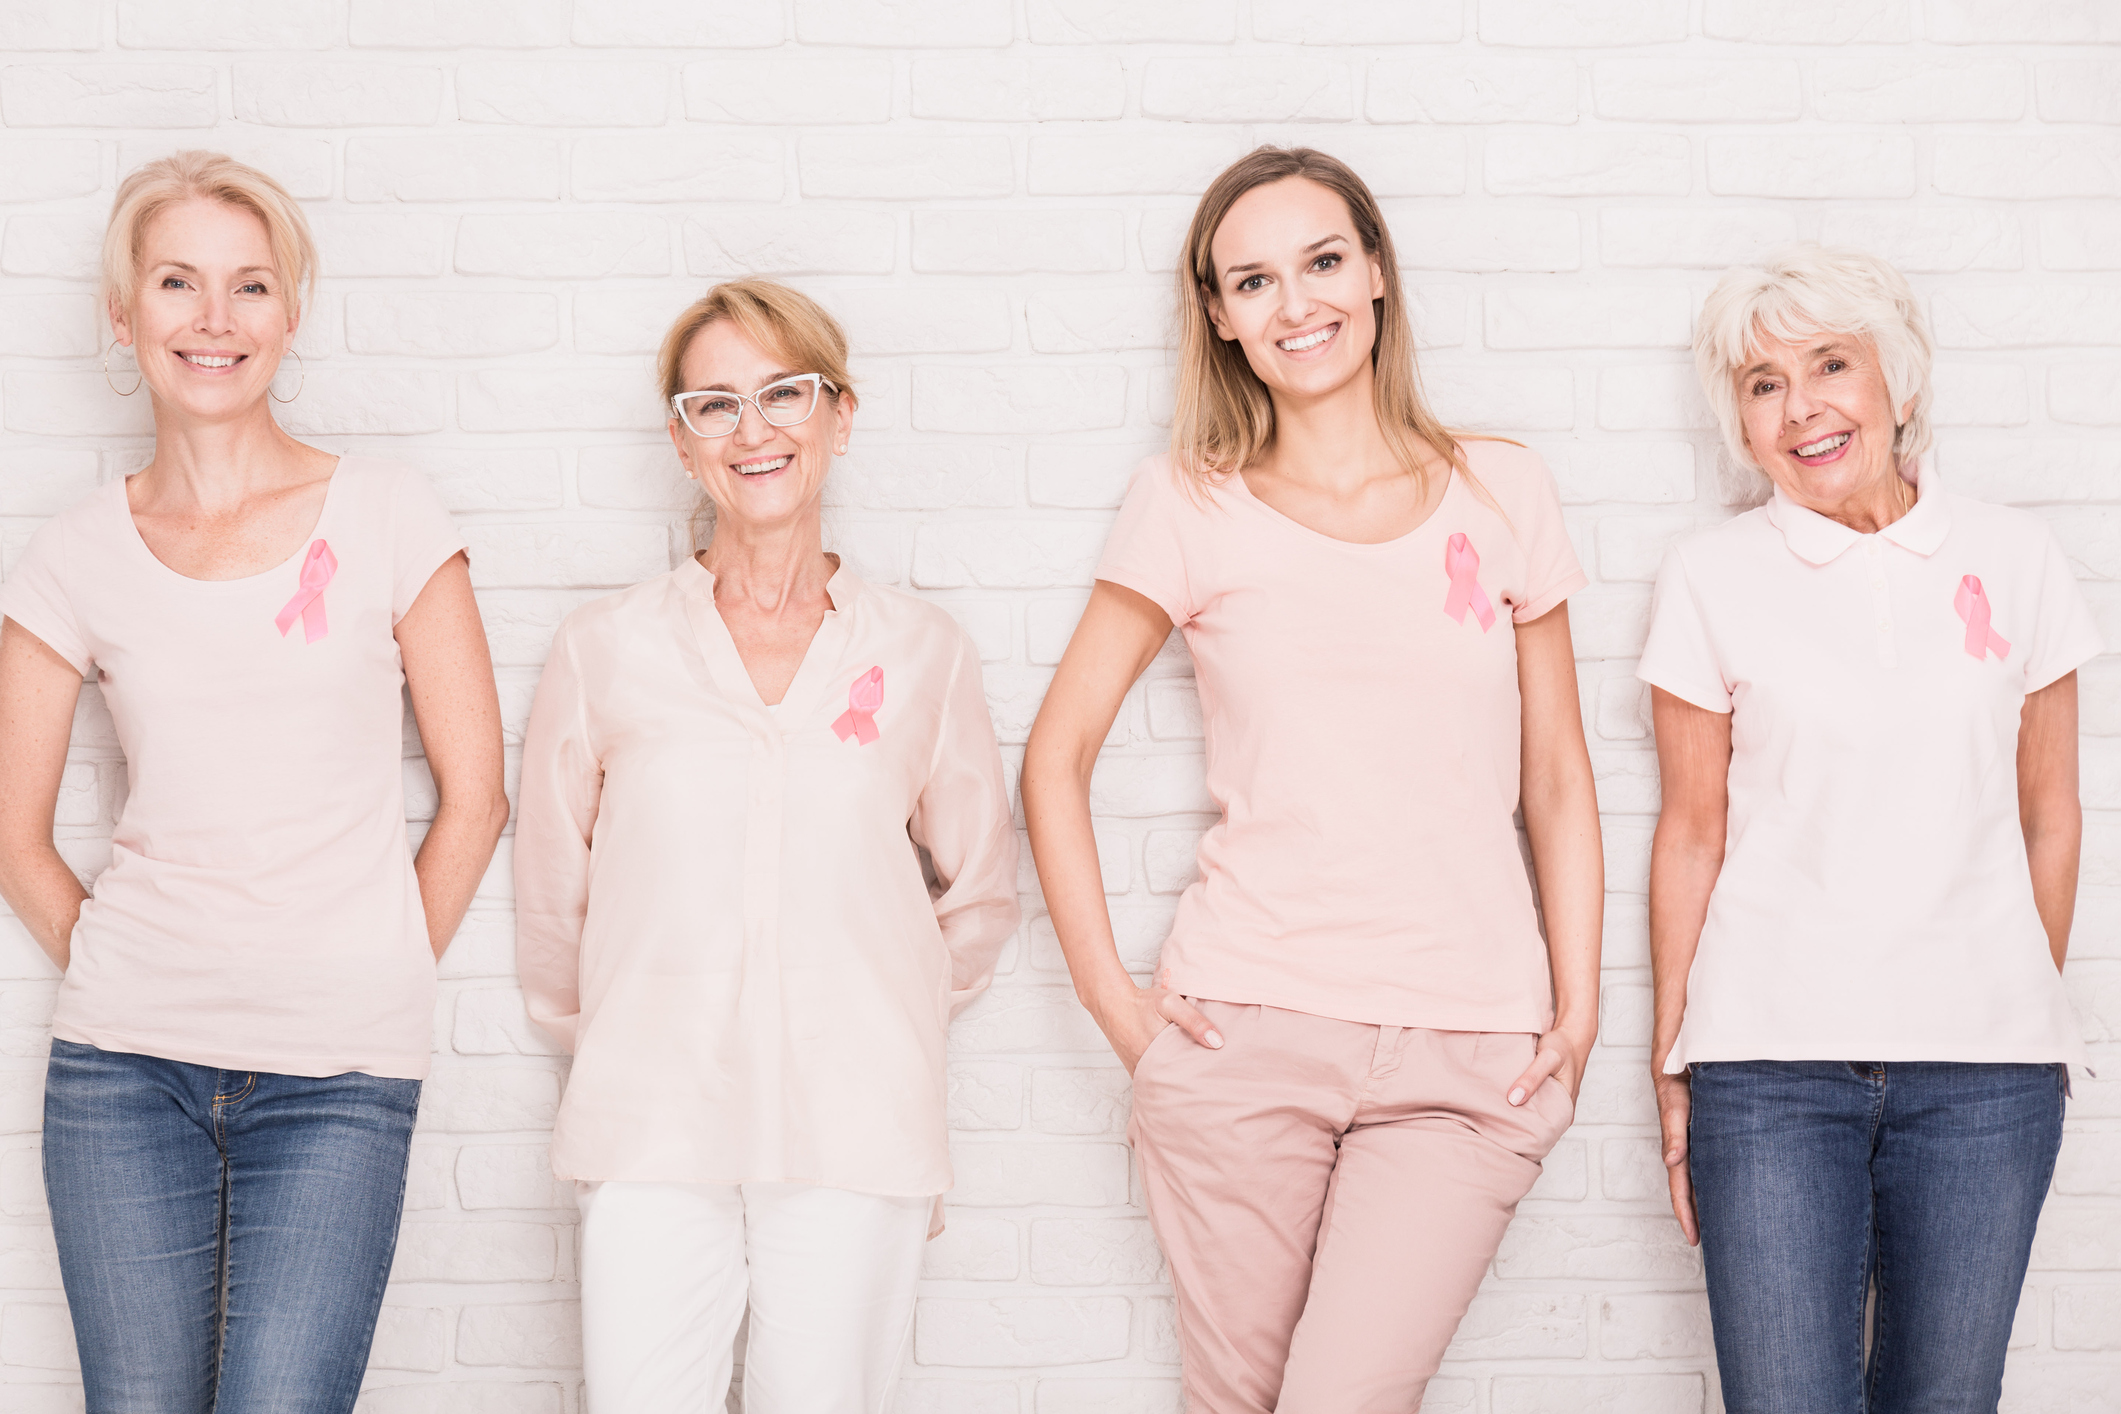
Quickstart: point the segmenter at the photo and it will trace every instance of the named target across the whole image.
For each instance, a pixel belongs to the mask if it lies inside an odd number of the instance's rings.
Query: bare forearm
[[[1587,1050],[1598,1030],[1604,870],[1594,785],[1587,765],[1548,788],[1535,787],[1524,795],[1524,812],[1546,928],[1556,999],[1556,1027],[1572,1032]]]
[[[1650,934],[1654,1005],[1652,1066],[1660,1072],[1683,1021],[1688,978],[1697,949],[1709,902],[1723,859],[1722,839],[1688,838],[1661,821],[1653,844],[1650,891]]]
[[[0,893],[42,951],[62,973],[70,961],[70,939],[87,893],[55,847],[48,841],[8,850],[0,862]]]
[[[2070,941],[2081,856],[2082,832],[2082,809],[2052,810],[2036,824],[2026,828],[2026,843],[2036,906],[2049,939],[2052,958],[2059,971],[2065,964]]]
[[[476,807],[443,799],[432,824],[417,853],[415,865],[431,947],[438,960],[453,937],[477,891],[506,820],[505,800],[498,812],[487,801]]]
[[[1089,805],[1088,773],[1077,764],[1041,751],[1027,754],[1023,782],[1023,795],[1034,860],[1045,902],[1079,999],[1096,1016],[1103,998],[1131,993],[1135,988],[1119,957],[1106,905]]]

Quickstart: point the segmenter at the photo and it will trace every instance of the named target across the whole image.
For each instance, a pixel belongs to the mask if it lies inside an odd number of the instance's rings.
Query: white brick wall
[[[1718,1407],[1697,1265],[1666,1214],[1648,1090],[1644,884],[1656,775],[1633,666],[1662,545],[1743,500],[1747,482],[1725,471],[1683,353],[1690,314],[1720,267],[1798,234],[1866,245],[1900,261],[1930,301],[1940,341],[1941,462],[1958,487],[2050,514],[2115,644],[2121,645],[2121,9],[2104,0],[453,0],[0,0],[0,571],[42,517],[146,455],[144,403],[106,392],[90,283],[96,241],[118,175],[171,147],[205,143],[263,162],[308,201],[324,250],[322,297],[302,336],[309,381],[288,422],[323,445],[401,456],[427,468],[467,527],[514,743],[554,624],[572,605],[669,565],[681,498],[654,401],[649,355],[667,317],[714,278],[746,271],[788,276],[847,316],[864,385],[860,437],[832,488],[831,537],[863,572],[947,604],[982,644],[997,722],[1013,758],[1073,622],[1128,466],[1164,435],[1168,274],[1191,201],[1212,171],[1259,140],[1308,141],[1349,156],[1385,197],[1419,303],[1431,390],[1448,419],[1529,439],[1554,465],[1592,584],[1573,611],[1612,863],[1605,1034],[1570,1135],[1512,1230],[1427,1406],[1432,1414],[1706,1414]],[[1165,1414],[1176,1407],[1173,1309],[1123,1149],[1124,1080],[1072,998],[1027,865],[1027,923],[993,991],[956,1029],[953,1098],[960,1177],[949,1234],[934,1247],[900,1414]],[[399,1266],[377,1345],[369,1414],[579,1414],[573,1209],[542,1157],[563,1070],[512,995],[507,842],[448,960]],[[2015,1414],[2121,1411],[2121,1080],[2080,1081],[2014,1344],[2005,1407]],[[37,1172],[39,1082],[53,982],[11,919],[0,922],[0,1406],[30,1414],[81,1407]],[[1123,950],[1148,971],[1204,821],[1197,708],[1176,646],[1128,702],[1095,788],[1098,833]],[[2087,850],[2070,990],[2109,1076],[2121,1070],[2121,659],[2085,672]],[[84,872],[101,866],[121,772],[107,715],[87,692],[59,813],[63,849]]]

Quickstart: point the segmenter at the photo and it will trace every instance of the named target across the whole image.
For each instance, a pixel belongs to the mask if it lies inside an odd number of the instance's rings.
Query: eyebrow
[[[1336,242],[1346,242],[1348,238],[1343,235],[1336,233],[1320,239],[1303,248],[1302,254],[1308,255]],[[1234,275],[1264,268],[1266,261],[1256,261],[1229,267],[1224,271],[1225,276]]]
[[[1842,352],[1841,345],[1837,342],[1826,342],[1807,351],[1807,357],[1814,358],[1828,354]],[[1743,370],[1741,377],[1749,377],[1757,373],[1773,371],[1773,365],[1768,361],[1763,360]]]
[[[187,262],[170,260],[156,263],[155,269],[169,269],[194,274],[200,273],[198,268]],[[240,274],[263,273],[270,274],[275,273],[273,267],[264,265],[250,265],[238,269],[235,273]]]
[[[786,369],[772,375],[758,386],[763,388],[799,375]],[[729,384],[718,382],[696,391],[706,392],[721,391],[735,392],[739,391]]]

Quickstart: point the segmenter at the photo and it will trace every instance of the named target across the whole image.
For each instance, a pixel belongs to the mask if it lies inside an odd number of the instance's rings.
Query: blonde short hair
[[[658,355],[658,373],[666,415],[673,416],[669,401],[684,389],[682,361],[693,339],[708,326],[725,321],[735,324],[753,343],[782,357],[793,371],[820,373],[834,387],[824,391],[835,401],[853,385],[846,366],[848,346],[844,332],[833,316],[807,295],[777,282],[756,277],[719,283],[683,311],[667,332]]]
[[[1716,415],[1729,452],[1739,464],[1761,470],[1745,443],[1733,374],[1750,360],[1762,336],[1789,343],[1820,333],[1860,334],[1874,345],[1894,411],[1910,403],[1907,420],[1897,428],[1893,450],[1904,463],[1920,457],[1932,443],[1932,342],[1921,308],[1905,277],[1891,264],[1867,253],[1802,242],[1777,250],[1756,267],[1738,267],[1726,272],[1705,301],[1697,325],[1692,349],[1704,394]]]
[[[148,162],[127,175],[119,186],[103,242],[101,280],[104,307],[130,311],[137,294],[145,232],[153,218],[169,207],[191,199],[206,199],[250,212],[262,222],[282,285],[280,293],[292,319],[300,314],[306,292],[313,293],[317,260],[315,247],[304,213],[289,192],[272,177],[224,154],[193,149]]]

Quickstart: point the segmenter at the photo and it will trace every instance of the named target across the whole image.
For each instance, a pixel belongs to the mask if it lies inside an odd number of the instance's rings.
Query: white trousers
[[[582,1321],[589,1414],[721,1414],[729,1390],[735,1334],[749,1306],[743,1405],[746,1414],[880,1414],[896,1382],[908,1335],[933,1199],[873,1195],[788,1182],[723,1185],[615,1181],[580,1185]]]

